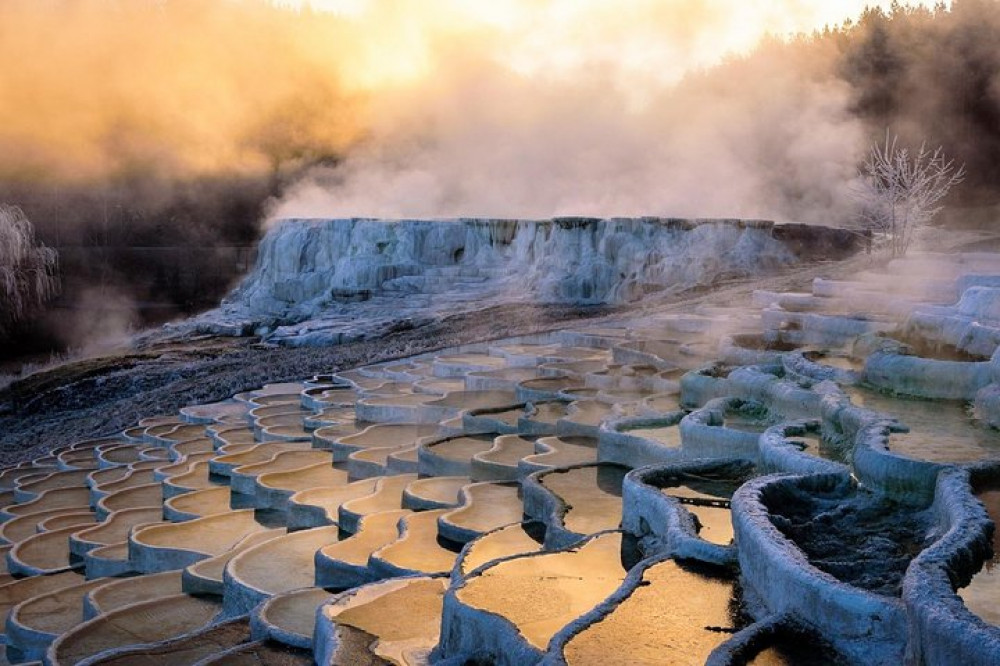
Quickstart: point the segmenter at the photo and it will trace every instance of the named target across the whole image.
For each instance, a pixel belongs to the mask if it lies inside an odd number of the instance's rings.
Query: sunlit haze
[[[417,73],[436,34],[481,32],[495,41],[494,54],[519,72],[548,75],[582,66],[607,65],[656,78],[672,79],[690,67],[714,64],[727,54],[745,52],[767,34],[783,36],[820,29],[855,19],[865,7],[890,8],[891,2],[798,0],[772,2],[727,0],[492,0],[481,1],[433,0],[412,4],[371,0],[289,0],[280,4],[330,11],[358,25],[371,40],[367,65],[373,83],[380,75]],[[909,2],[910,5],[933,6],[934,2]]]
[[[794,58],[766,52],[740,65],[770,35],[784,39],[859,18],[865,1],[615,0],[421,0],[331,0],[302,3],[256,0],[111,3],[13,0],[0,4],[0,24],[7,29],[0,43],[0,104],[0,179],[9,182],[143,182],[231,174],[269,174],[275,191],[268,216],[311,215],[450,216],[454,215],[659,214],[793,218],[824,221],[837,216],[868,136],[851,109],[851,87],[836,74],[836,53],[824,42]]]

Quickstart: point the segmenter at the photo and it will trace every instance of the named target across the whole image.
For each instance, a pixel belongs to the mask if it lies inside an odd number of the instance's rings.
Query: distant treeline
[[[950,157],[967,166],[968,177],[949,202],[961,206],[994,206],[1000,203],[1000,3],[996,0],[953,0],[950,9],[940,2],[935,8],[905,6],[895,2],[887,12],[877,8],[867,8],[858,20],[782,43],[768,42],[751,59],[768,50],[782,50],[791,68],[803,60],[830,57],[836,75],[850,86],[853,99],[851,111],[866,124],[873,139],[883,138],[886,132],[898,135],[904,143],[916,146],[925,141],[932,147],[943,146]]]

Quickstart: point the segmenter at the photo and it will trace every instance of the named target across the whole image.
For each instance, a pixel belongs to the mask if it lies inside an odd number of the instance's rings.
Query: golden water
[[[705,575],[671,560],[653,566],[643,574],[644,585],[640,586],[608,616],[574,636],[565,647],[564,653],[568,664],[646,664],[703,665],[711,651],[730,638],[739,625],[735,612],[736,584],[730,579]]]
[[[889,450],[911,457],[934,462],[967,462],[990,458],[1000,458],[1000,432],[984,427],[972,418],[965,403],[939,400],[932,401],[892,396],[862,387],[850,387],[845,389],[854,404],[890,415],[911,428],[909,433],[892,435],[889,440]]]
[[[502,562],[484,571],[481,575],[470,580],[457,594],[458,599],[467,605],[501,615],[515,624],[522,635],[536,648],[544,651],[551,637],[564,626],[598,604],[620,586],[626,574],[622,561],[622,537],[620,533],[611,533],[594,538],[578,550],[548,553]]]
[[[604,530],[617,528],[621,522],[622,506],[621,490],[623,478],[629,469],[615,465],[594,465],[594,466],[550,473],[541,478],[540,483],[564,501],[567,508],[563,521],[566,528],[578,534],[590,534]]]
[[[957,591],[968,609],[988,623],[1000,626],[1000,527],[993,534],[993,556],[973,578],[968,586]],[[978,499],[982,501],[995,525],[1000,526],[1000,487],[983,491],[977,494]]]

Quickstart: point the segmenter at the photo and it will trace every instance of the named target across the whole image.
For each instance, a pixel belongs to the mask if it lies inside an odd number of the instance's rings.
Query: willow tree
[[[21,320],[32,310],[38,307],[58,293],[59,285],[58,272],[58,256],[55,250],[45,246],[36,240],[33,226],[20,208],[0,203],[0,334],[7,332],[11,326]]]
[[[931,221],[942,209],[941,202],[953,186],[964,181],[965,168],[946,158],[942,148],[931,150],[923,145],[915,152],[899,146],[897,137],[886,137],[884,144],[873,145],[861,169],[859,186],[854,193],[859,204],[861,228],[884,239],[893,257],[905,254],[917,230]]]

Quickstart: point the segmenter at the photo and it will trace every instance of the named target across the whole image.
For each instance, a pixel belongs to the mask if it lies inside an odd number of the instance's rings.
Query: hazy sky
[[[359,85],[377,87],[427,75],[430,45],[441,45],[441,36],[481,33],[495,43],[490,56],[519,74],[553,76],[585,66],[608,65],[651,82],[673,82],[691,68],[713,65],[727,54],[749,51],[766,34],[784,35],[805,32],[857,18],[866,6],[890,7],[890,0],[423,0],[417,4],[391,0],[276,0],[279,4],[306,5],[333,11],[358,23],[358,28],[374,45],[364,71],[356,71]],[[903,4],[933,6],[933,0],[903,2]]]
[[[249,2],[143,3],[79,0],[73,3],[0,0],[0,91],[0,182],[100,182],[102,178],[164,180],[222,173],[266,173],[313,162],[340,166],[311,173],[274,206],[274,215],[456,215],[649,214],[830,216],[868,140],[851,110],[851,91],[832,66],[833,54],[821,46],[788,57],[762,57],[713,69],[731,53],[749,52],[768,33],[783,36],[858,17],[866,0],[319,0],[312,4],[338,11],[316,17]],[[768,186],[787,182],[798,199],[792,210]]]
[[[564,36],[568,26],[590,23],[595,32],[625,21],[638,8],[660,7],[662,17],[685,23],[702,18],[717,19],[728,16],[730,29],[720,39],[720,45],[738,49],[749,47],[767,32],[785,34],[811,30],[856,18],[867,6],[888,9],[892,0],[432,0],[418,5],[418,12],[439,20],[445,15],[456,22],[477,23],[531,36],[545,33],[552,37],[554,42],[537,45],[542,48],[557,48],[564,45],[559,37]],[[297,6],[310,5],[314,8],[332,11],[346,16],[361,17],[372,12],[375,5],[394,5],[401,11],[405,5],[381,0],[276,0],[277,4]],[[904,0],[903,5],[934,6],[935,0]],[[598,19],[606,19],[618,16],[609,25],[594,23]]]
[[[890,7],[891,0],[800,0],[796,3],[811,16],[796,29],[807,29],[831,22],[840,22],[846,18],[855,16],[866,6]],[[496,16],[511,15],[523,11],[531,5],[574,5],[580,7],[627,3],[604,0],[576,0],[572,3],[558,2],[526,2],[522,0],[488,0],[481,2],[456,2],[456,7],[478,5],[475,11],[485,16]],[[277,4],[302,5],[348,14],[358,14],[364,11],[370,0],[276,0]],[[760,0],[750,0],[740,3],[721,0],[714,3],[703,3],[696,0],[689,0],[680,4],[694,5],[701,4],[715,4],[764,11],[767,6],[776,3]],[[933,1],[914,1],[903,4],[933,6]]]
[[[802,62],[755,60],[752,65],[723,68],[712,82],[673,90],[685,75],[717,65],[729,54],[750,52],[766,34],[784,36],[858,18],[866,5],[889,6],[888,0],[542,0],[322,0],[325,7],[336,9],[359,37],[342,72],[341,84],[369,95],[365,140],[335,170],[320,169],[291,189],[272,211],[272,217],[377,215],[386,217],[480,215],[550,216],[560,214],[656,214],[758,217],[827,221],[840,217],[867,139],[861,123],[850,113],[850,90],[833,72],[830,52],[817,48]]]

